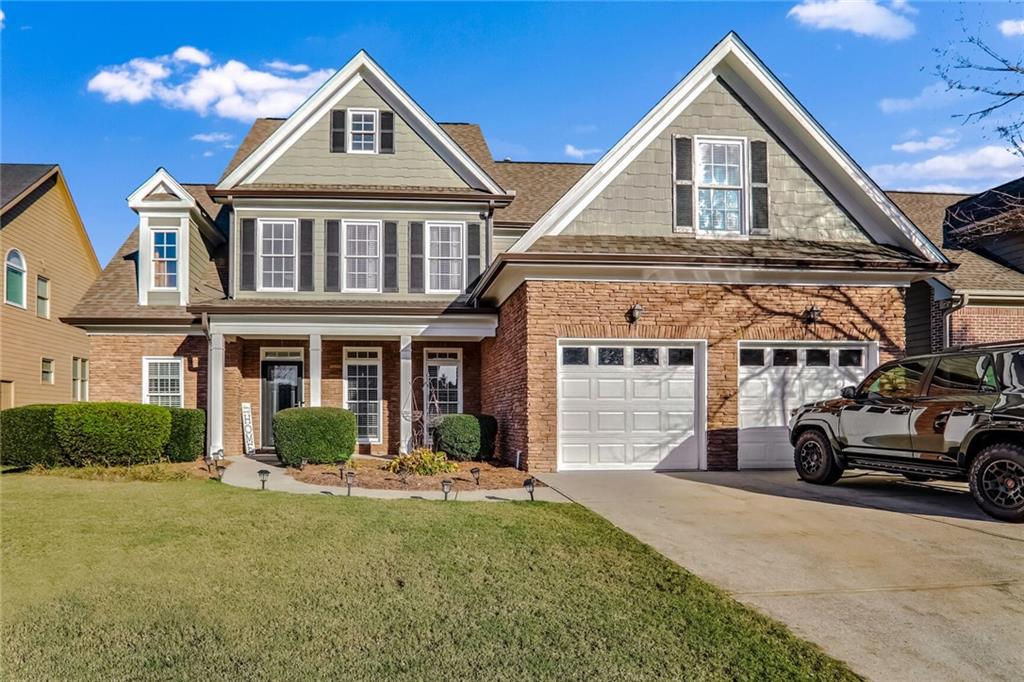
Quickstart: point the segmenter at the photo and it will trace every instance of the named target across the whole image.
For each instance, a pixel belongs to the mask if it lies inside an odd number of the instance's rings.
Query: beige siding
[[[716,80],[575,219],[565,232],[578,234],[667,235],[673,231],[673,137],[678,136],[711,135],[734,136],[767,140],[768,151],[771,237],[831,241],[869,241],[865,234],[786,148],[781,144],[722,82]]]
[[[341,184],[463,188],[468,186],[453,169],[396,114],[395,119],[395,154],[368,154],[332,153],[329,146],[330,130],[330,112],[318,121],[260,176],[253,181],[262,183]],[[392,109],[369,85],[362,81],[334,108],[341,109],[357,108]]]
[[[59,180],[42,191],[38,191],[3,216],[0,232],[0,255],[13,248],[19,249],[27,262],[27,310],[0,302],[0,379],[14,382],[14,405],[68,402],[72,399],[71,371],[73,357],[89,358],[90,342],[84,331],[61,323],[59,318],[68,314],[99,273],[99,266],[84,236],[63,180]],[[37,278],[40,274],[50,280],[50,319],[39,318],[36,313]],[[41,383],[41,362],[44,357],[54,360],[54,384]]]
[[[526,229],[516,228],[497,228],[493,230],[492,244],[494,255],[505,252],[525,233]]]
[[[189,288],[195,290],[204,279],[212,249],[206,241],[196,221],[189,220],[189,252],[188,257],[189,279]]]

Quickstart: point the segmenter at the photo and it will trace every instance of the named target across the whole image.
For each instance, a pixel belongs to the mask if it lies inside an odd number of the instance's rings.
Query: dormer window
[[[351,153],[366,153],[370,154],[377,153],[378,131],[378,111],[374,109],[349,109],[349,123],[348,127],[349,133],[349,139],[348,148]]]
[[[744,140],[723,138],[697,138],[696,173],[698,217],[697,224],[699,232],[718,235],[729,234],[744,234],[745,179]]]
[[[178,234],[176,230],[154,230],[152,234],[153,244],[152,270],[153,276],[153,289],[164,289],[175,290],[178,286]]]

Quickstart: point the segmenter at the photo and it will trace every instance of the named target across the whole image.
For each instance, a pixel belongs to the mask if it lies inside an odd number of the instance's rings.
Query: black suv
[[[857,387],[843,388],[840,398],[805,405],[794,411],[789,427],[797,473],[806,482],[828,485],[837,481],[845,469],[865,469],[895,472],[915,481],[934,479],[967,480],[976,502],[989,515],[1007,521],[1024,522],[1024,342],[960,347],[932,355],[910,357],[879,366]]]

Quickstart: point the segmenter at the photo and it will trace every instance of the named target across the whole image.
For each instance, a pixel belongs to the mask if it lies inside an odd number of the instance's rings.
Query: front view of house
[[[477,125],[436,123],[364,52],[357,55],[287,119],[257,119],[217,184],[183,184],[161,168],[128,197],[140,223],[68,319],[91,333],[91,398],[207,408],[210,451],[274,447],[270,419],[277,410],[300,405],[342,406],[357,414],[361,453],[385,455],[406,450],[419,441],[433,414],[488,413],[498,418],[500,455],[530,470],[605,469],[721,469],[792,466],[785,426],[792,407],[834,394],[904,348],[904,294],[909,286],[953,267],[734,35],[728,35],[594,165],[494,161]],[[243,432],[243,413],[252,415],[250,435]]]

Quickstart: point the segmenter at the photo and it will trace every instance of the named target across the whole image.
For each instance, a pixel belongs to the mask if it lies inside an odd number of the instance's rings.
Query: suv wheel
[[[969,483],[971,492],[979,506],[989,515],[999,519],[1014,522],[1024,522],[1024,448],[1008,443],[998,443],[984,448],[975,458],[970,468]]]
[[[796,443],[794,453],[794,462],[797,472],[801,479],[810,483],[825,485],[830,485],[834,483],[841,477],[843,470],[836,461],[833,455],[831,444],[822,432],[812,429],[801,434]]]

